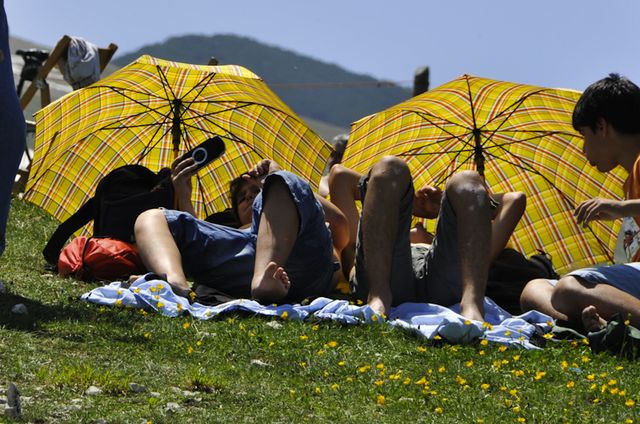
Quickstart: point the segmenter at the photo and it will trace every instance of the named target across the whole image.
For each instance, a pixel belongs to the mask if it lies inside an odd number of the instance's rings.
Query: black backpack
[[[141,165],[126,165],[115,169],[101,179],[96,189],[95,195],[79,208],[77,212],[60,224],[49,240],[43,251],[43,255],[49,264],[56,266],[61,249],[72,234],[93,220],[94,222],[93,237],[109,237],[129,242],[133,242],[134,223],[139,214],[146,210],[159,207],[172,208],[174,195],[170,175],[170,168],[165,168],[156,173]]]

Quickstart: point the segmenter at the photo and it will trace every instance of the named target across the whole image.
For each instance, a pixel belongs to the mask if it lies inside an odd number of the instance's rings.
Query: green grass
[[[186,316],[172,319],[131,309],[98,307],[75,299],[96,285],[50,275],[44,270],[41,249],[57,224],[33,205],[15,199],[8,232],[9,247],[0,261],[0,278],[7,284],[8,293],[0,296],[0,387],[15,381],[25,399],[23,422],[91,422],[102,418],[110,423],[173,422],[402,422],[475,423],[639,422],[640,367],[633,363],[606,355],[595,355],[581,342],[552,342],[542,351],[507,350],[495,344],[460,346],[422,340],[405,332],[382,325],[346,326],[325,322],[289,322],[262,318],[236,315],[201,322]],[[22,302],[30,309],[27,317],[10,314],[10,307]],[[89,385],[101,388],[103,393],[91,397],[84,394]],[[130,382],[144,385],[148,390],[141,394],[130,390]],[[168,411],[167,403],[179,404],[177,411]]]

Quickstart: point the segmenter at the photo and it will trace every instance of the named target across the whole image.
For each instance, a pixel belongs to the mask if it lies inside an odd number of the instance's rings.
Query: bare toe
[[[606,321],[600,317],[597,310],[595,306],[591,305],[583,309],[582,314],[582,320],[584,328],[588,331],[593,332],[600,330],[606,326]]]

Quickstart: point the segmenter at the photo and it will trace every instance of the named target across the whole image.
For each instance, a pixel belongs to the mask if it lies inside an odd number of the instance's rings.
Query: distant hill
[[[128,64],[143,54],[147,54],[164,59],[190,63],[206,64],[212,56],[216,57],[220,64],[236,64],[248,68],[257,74],[299,115],[328,123],[341,128],[349,128],[352,122],[362,117],[379,111],[405,100],[411,96],[410,90],[401,87],[378,84],[377,80],[369,76],[352,73],[336,65],[323,62],[286,50],[243,37],[232,35],[207,36],[189,35],[170,38],[162,43],[145,46],[137,51],[118,56],[112,61],[121,66]]]

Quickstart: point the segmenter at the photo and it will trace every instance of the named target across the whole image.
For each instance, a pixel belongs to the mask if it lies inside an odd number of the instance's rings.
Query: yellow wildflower
[[[197,346],[202,346],[203,342],[200,340],[199,339],[196,343]]]
[[[115,302],[115,306],[122,306],[122,301],[121,299],[117,299]]]
[[[287,311],[282,311],[284,312],[280,315],[283,320],[286,320],[287,319],[289,314],[288,313]]]
[[[472,367],[474,363],[473,364],[473,360],[468,360],[470,361],[465,362],[465,366],[469,368]]]
[[[632,399],[627,399],[625,402],[625,406],[630,407],[634,406],[635,405],[635,401]]]
[[[334,391],[338,389],[339,387],[340,386],[336,383],[335,383],[330,386],[333,391],[334,389]]]
[[[575,386],[575,382],[573,381],[569,381],[566,383],[566,387],[569,389],[573,388]]]
[[[590,374],[586,376],[587,380],[593,381],[595,379],[595,375],[594,374]]]
[[[319,387],[315,387],[314,392],[316,393],[314,394],[319,394],[321,393],[321,389]]]
[[[481,356],[485,355],[485,351],[483,350],[481,350],[477,353]]]
[[[524,417],[518,417],[517,420],[519,423],[523,423],[527,421],[526,420]]]
[[[411,383],[411,379],[407,377],[403,380],[403,384],[405,385],[409,385]]]
[[[191,324],[188,322],[184,322],[182,326],[185,330],[189,328]]]
[[[378,386],[382,386],[385,382],[384,380],[377,380],[373,383]]]
[[[319,325],[317,324],[315,324],[311,327],[312,331],[316,331],[319,330]]]
[[[507,350],[507,347],[504,345],[502,345],[497,349],[501,352],[503,352]]]
[[[338,366],[343,367],[345,366],[345,361],[339,361],[338,364]]]
[[[480,341],[480,345],[485,346],[487,346],[489,342],[487,341],[489,340],[483,339]]]
[[[188,346],[187,353],[189,354],[193,353],[194,349],[190,346]]]
[[[325,353],[326,352],[322,349],[321,349],[317,351],[317,355],[320,356],[324,355]]]
[[[380,370],[384,369],[385,367],[386,366],[382,363],[378,363],[377,365],[376,363],[376,368]]]
[[[376,399],[376,404],[380,405],[384,405],[385,403],[385,396],[383,395],[378,395]]]
[[[162,309],[164,307],[164,303],[162,302],[158,302],[157,304],[157,308],[160,309]]]
[[[416,349],[420,352],[426,352],[427,349],[425,347],[421,346],[420,346]]]
[[[455,379],[457,383],[461,385],[465,385],[467,381],[467,380],[458,375],[457,374]]]
[[[512,411],[517,414],[521,412],[521,408],[520,407],[516,405],[516,406],[512,408]]]
[[[490,387],[490,385],[486,383],[484,383],[480,385],[481,389],[485,391],[489,389]]]
[[[371,368],[370,365],[363,365],[358,368],[358,371],[361,373],[363,373],[367,371]]]
[[[299,338],[301,341],[305,341],[308,340],[308,336],[306,335],[303,335],[299,336]]]
[[[325,345],[331,348],[335,348],[337,346],[337,342],[335,341],[330,341]]]
[[[438,368],[438,372],[440,373],[444,373],[446,370],[447,369],[443,366],[442,366]]]
[[[435,413],[437,414],[441,414],[443,413],[443,409],[440,407],[436,407],[434,410]]]
[[[299,366],[302,368],[306,367],[307,365],[307,363],[303,361],[301,362],[299,362]]]
[[[537,371],[535,376],[534,378],[535,380],[539,380],[546,375],[546,372],[544,371]]]
[[[471,325],[471,321],[467,319],[464,321],[464,324],[468,326]]]
[[[513,358],[514,361],[519,361],[519,360],[521,356],[522,355],[516,354],[518,355],[514,355]]]

